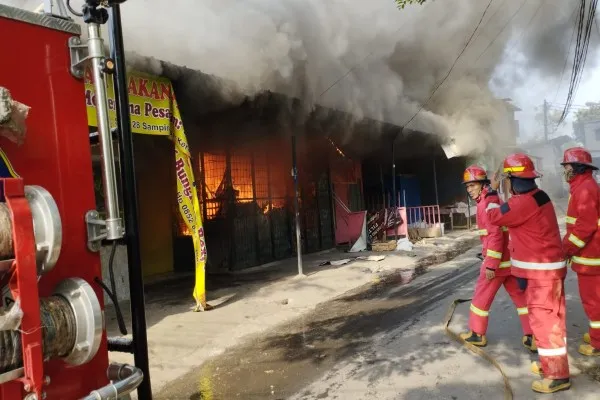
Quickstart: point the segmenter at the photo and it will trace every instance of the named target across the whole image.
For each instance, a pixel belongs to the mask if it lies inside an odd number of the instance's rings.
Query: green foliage
[[[585,104],[587,108],[582,108],[578,110],[575,114],[575,121],[578,122],[596,121],[600,120],[600,102],[588,102]]]
[[[414,4],[418,4],[421,5],[427,1],[428,0],[395,0],[396,3],[399,8],[404,9],[406,5]]]
[[[547,117],[547,122],[550,132],[551,132],[558,128],[565,126],[566,122],[564,121],[559,125],[560,118],[562,114],[562,110],[550,109],[552,110],[548,110]],[[544,116],[543,107],[536,107],[535,119],[541,129],[544,127]]]

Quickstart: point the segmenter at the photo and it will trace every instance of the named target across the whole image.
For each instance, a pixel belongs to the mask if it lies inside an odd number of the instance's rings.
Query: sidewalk
[[[427,271],[427,267],[454,258],[480,242],[474,231],[454,231],[442,238],[425,240],[417,244],[411,252],[386,252],[353,254],[331,251],[304,257],[304,277],[297,277],[296,258],[262,267],[224,276],[209,279],[208,290],[208,301],[215,309],[202,313],[191,313],[193,279],[175,280],[150,286],[146,294],[146,306],[152,389],[157,392],[168,382],[184,374],[194,367],[244,340],[267,332],[277,325],[301,316],[319,304],[337,297],[353,289],[382,282],[402,284]],[[357,260],[341,266],[318,266],[323,262],[368,255],[385,256],[383,261],[367,261]],[[113,308],[106,309],[106,323],[109,336],[119,336]],[[133,363],[132,355],[118,353],[110,353],[111,361]],[[124,317],[130,327],[130,317],[128,311]],[[128,310],[130,305],[124,304],[123,309]]]

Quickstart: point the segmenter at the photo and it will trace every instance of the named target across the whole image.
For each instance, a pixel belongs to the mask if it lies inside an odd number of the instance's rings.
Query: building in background
[[[582,122],[577,122],[573,123],[573,128],[576,139],[579,142],[591,152],[594,164],[600,165],[600,118],[595,120],[593,120]]]

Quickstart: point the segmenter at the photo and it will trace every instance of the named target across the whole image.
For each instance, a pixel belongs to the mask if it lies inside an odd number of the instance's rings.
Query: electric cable
[[[120,331],[122,335],[127,335],[127,330],[123,315],[116,294],[116,286],[115,282],[113,265],[117,246],[117,242],[113,240],[109,262],[109,271],[110,281],[112,289],[107,286],[100,278],[96,277],[95,280],[104,290],[107,294],[111,300],[114,306],[118,325]]]
[[[524,6],[526,4],[527,0],[523,0],[523,1],[519,7],[512,15],[499,32],[495,37],[478,57],[475,61],[476,65],[479,60],[489,49],[495,42],[513,20],[515,17],[521,10]]]
[[[563,66],[563,70],[562,70],[560,79],[558,83],[554,98],[553,99],[553,103],[555,102],[566,71],[566,69],[571,51],[571,49],[573,44],[573,40],[575,36],[575,30],[576,32],[575,25],[574,24],[573,28],[569,45],[568,50],[565,57],[565,61]],[[573,7],[572,17],[575,16],[576,9],[576,5],[575,7]]]
[[[589,4],[589,9],[586,14],[586,1],[582,0],[580,4],[579,13],[579,17],[577,20],[577,38],[573,65],[568,93],[564,108],[559,121],[560,124],[565,120],[569,112],[570,105],[572,104],[575,93],[576,93],[582,78],[582,73],[584,69],[588,51],[591,33],[593,27],[596,8],[598,1],[592,0]],[[587,20],[585,18],[587,13]]]
[[[457,63],[460,58],[464,53],[470,44],[472,39],[476,32],[479,28],[485,16],[493,1],[494,0],[490,0],[483,13],[479,21],[469,39],[455,60],[448,72],[442,80],[434,89],[429,97],[426,102],[424,102],[413,116],[403,125],[403,129],[409,125],[420,112],[431,100],[437,91],[450,75]]]

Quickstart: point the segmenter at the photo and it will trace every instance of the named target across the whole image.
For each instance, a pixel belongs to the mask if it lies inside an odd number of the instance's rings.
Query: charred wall
[[[393,194],[394,186],[392,160],[395,164],[395,181],[396,201],[398,205],[411,207],[425,205],[448,205],[465,198],[465,193],[460,180],[467,162],[465,158],[459,157],[448,159],[444,153],[437,139],[431,135],[416,132],[404,133],[398,131],[388,134],[383,141],[388,144],[363,161],[363,170],[365,199],[367,209],[374,210],[393,204]]]
[[[324,138],[293,118],[291,104],[268,94],[245,102],[239,106],[205,115],[186,128],[194,162],[195,175],[203,214],[208,253],[208,271],[217,271],[242,269],[290,257],[295,253],[295,224],[293,204],[292,155],[292,136],[296,135],[296,149],[299,177],[302,242],[302,251],[308,253],[333,248],[333,219],[327,145]],[[186,235],[181,228],[179,236]],[[189,265],[189,261],[179,263]]]

